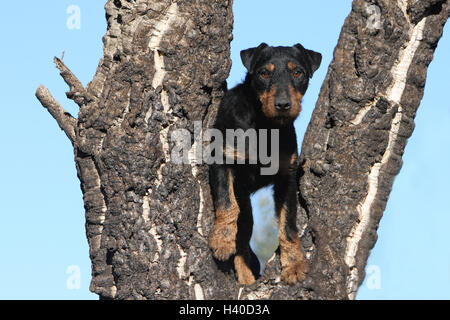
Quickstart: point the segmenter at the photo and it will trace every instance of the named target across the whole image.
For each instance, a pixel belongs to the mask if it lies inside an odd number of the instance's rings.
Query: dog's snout
[[[286,89],[280,89],[282,90],[278,90],[275,100],[275,108],[280,111],[286,111],[290,109],[291,107],[290,95],[288,90]]]
[[[281,111],[285,111],[289,110],[291,106],[290,102],[286,102],[287,101],[283,102],[277,102],[275,105],[276,109]]]
[[[275,102],[275,108],[280,111],[286,111],[290,109],[291,105],[290,100],[289,93],[285,91],[279,93],[278,97],[276,97]]]

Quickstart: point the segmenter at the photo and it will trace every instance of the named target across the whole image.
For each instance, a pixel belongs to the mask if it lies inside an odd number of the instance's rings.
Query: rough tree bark
[[[90,289],[102,298],[132,299],[352,299],[364,277],[364,268],[370,251],[376,240],[376,230],[386,204],[393,180],[401,166],[401,157],[408,138],[413,131],[415,114],[422,97],[428,67],[450,11],[449,0],[354,0],[352,10],[345,23],[303,143],[299,171],[299,223],[304,247],[311,264],[311,270],[305,282],[292,286],[280,283],[280,263],[277,254],[268,262],[264,275],[251,287],[239,286],[229,265],[215,263],[206,243],[214,215],[208,182],[208,166],[194,163],[181,165],[170,162],[171,134],[175,129],[187,129],[194,134],[194,121],[202,120],[204,129],[211,125],[224,90],[230,66],[230,43],[232,36],[232,0],[109,0],[105,6],[109,29],[104,38],[104,54],[93,80],[85,88],[62,62],[55,57],[55,62],[70,90],[66,95],[81,107],[76,119],[66,112],[43,85],[35,93],[73,144],[78,175],[83,193],[86,216],[86,230],[92,263],[92,280]],[[375,28],[368,23],[372,4],[379,9],[380,25]],[[199,144],[193,143],[192,154]]]

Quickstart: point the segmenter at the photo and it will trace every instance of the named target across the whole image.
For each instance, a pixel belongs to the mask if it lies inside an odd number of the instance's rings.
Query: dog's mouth
[[[287,114],[279,114],[281,115],[276,115],[276,116],[272,118],[272,121],[278,124],[283,126],[286,125],[293,123],[295,119],[293,119]]]
[[[264,106],[263,104],[263,110],[262,110],[267,120],[271,121],[270,122],[279,126],[284,126],[290,124],[294,122],[296,118],[289,112],[281,112],[277,110],[272,106]]]

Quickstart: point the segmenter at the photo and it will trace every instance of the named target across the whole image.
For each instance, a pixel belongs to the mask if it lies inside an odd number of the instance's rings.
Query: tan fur
[[[297,153],[293,153],[290,158],[290,160],[289,164],[292,166],[295,164],[298,157]]]
[[[274,64],[270,63],[266,65],[266,69],[270,72],[273,72],[275,68]]]
[[[290,61],[289,61],[287,65],[289,70],[291,70],[291,71],[295,69],[296,68],[296,64],[294,62]]]
[[[280,256],[282,269],[281,278],[282,281],[288,284],[293,284],[304,280],[308,271],[308,263],[304,256],[300,243],[300,239],[298,237],[292,241],[289,241],[285,231],[286,223],[286,210],[285,206],[281,206],[278,213],[279,223],[279,239],[281,255]]]
[[[250,285],[254,283],[255,282],[255,278],[246,261],[249,262],[250,260],[250,254],[247,252],[241,255],[236,255],[234,258],[234,265],[236,272],[237,278],[239,283],[246,285]]]
[[[275,86],[270,89],[270,90],[265,92],[259,96],[259,98],[262,104],[262,110],[266,117],[271,118],[275,117],[277,114],[275,107],[275,100],[276,88]]]
[[[294,119],[298,117],[298,116],[301,111],[301,102],[304,96],[291,85],[289,85],[289,90],[291,102],[291,108],[289,112],[290,113],[290,117],[294,118]]]
[[[279,163],[279,172],[285,175],[289,175],[290,174],[290,170],[295,170],[295,163],[298,157],[297,153],[295,151],[293,154],[289,156],[290,155],[282,153],[280,154]]]
[[[216,205],[216,218],[209,242],[210,247],[213,249],[213,253],[216,258],[220,260],[226,260],[236,252],[236,245],[237,223],[240,210],[234,194],[233,177],[230,171],[228,171],[229,198],[231,203],[228,208],[218,207]]]
[[[248,160],[249,157],[248,157],[247,153],[245,153],[239,152],[236,148],[229,146],[225,146],[227,147],[223,148],[223,152],[225,156],[226,157],[235,160],[235,161],[240,160]]]

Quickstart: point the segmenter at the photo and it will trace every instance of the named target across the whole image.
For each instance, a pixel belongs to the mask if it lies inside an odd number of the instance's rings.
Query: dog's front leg
[[[209,244],[215,257],[220,260],[226,260],[236,253],[236,247],[237,223],[240,210],[234,191],[234,177],[231,169],[225,165],[220,165],[214,164],[210,166],[210,180],[212,195],[216,211],[216,217],[213,229],[209,240]]]
[[[297,198],[296,187],[297,189],[295,170],[295,161],[291,161],[289,170],[287,170],[289,174],[285,174],[284,170],[278,175],[274,187],[274,193],[276,210],[279,226],[280,257],[282,269],[281,278],[284,283],[293,284],[304,280],[308,271],[308,263],[304,255],[301,245],[296,224],[297,212]]]

